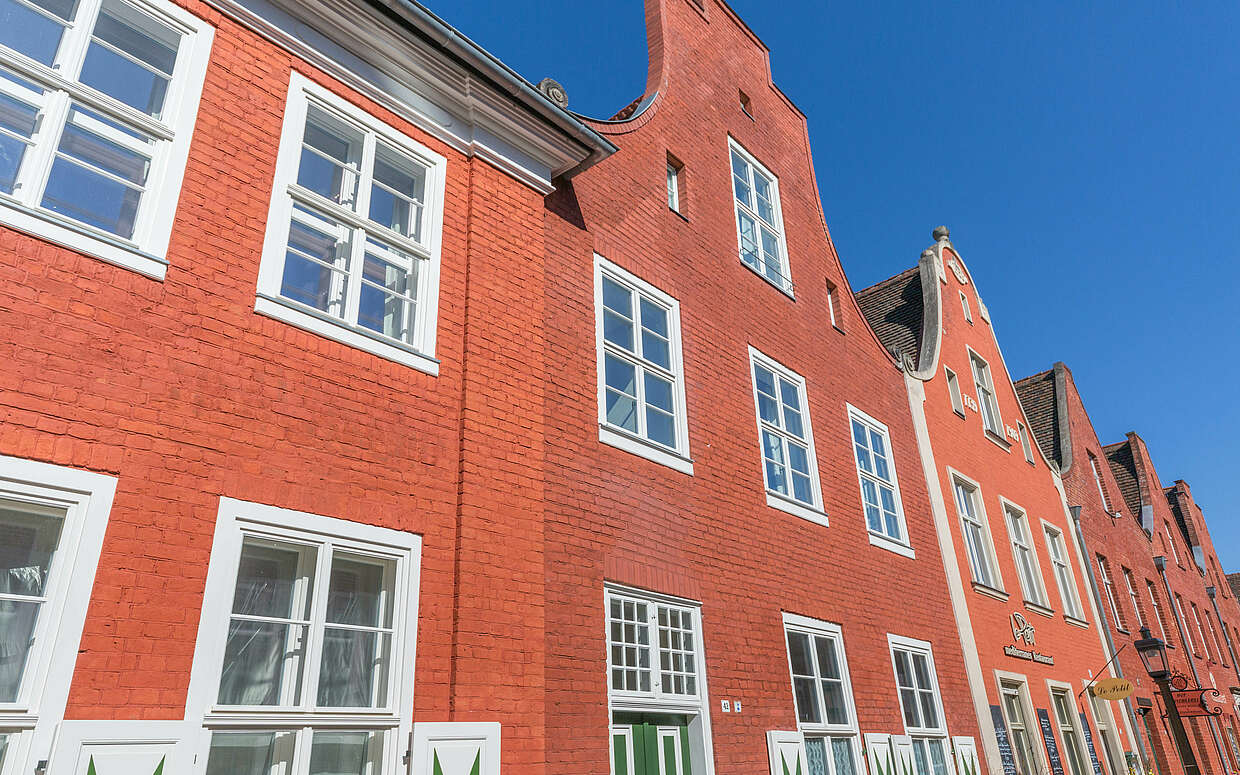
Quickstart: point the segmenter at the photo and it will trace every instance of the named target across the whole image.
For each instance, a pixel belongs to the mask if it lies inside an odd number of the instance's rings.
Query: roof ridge
[[[857,297],[906,278],[910,274],[919,271],[920,265],[914,265],[914,266],[897,274],[877,282],[854,293]]]

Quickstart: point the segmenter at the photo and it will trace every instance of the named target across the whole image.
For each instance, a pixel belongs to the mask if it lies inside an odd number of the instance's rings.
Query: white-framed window
[[[928,642],[888,634],[888,638],[905,730],[912,740],[916,775],[939,775],[949,772],[950,751],[947,740],[948,736],[931,646]]]
[[[906,555],[911,553],[888,430],[887,426],[848,403],[847,409],[855,461],[859,478],[864,513],[872,543]]]
[[[1014,504],[1002,499],[1006,521],[1018,578],[1025,601],[1037,605],[1046,607],[1048,603],[1043,579],[1036,550],[1029,526],[1028,518],[1025,512]]]
[[[1173,599],[1173,603],[1175,610],[1180,622],[1183,622],[1184,629],[1187,637],[1189,649],[1196,655],[1200,657],[1201,653],[1193,637],[1191,629],[1188,628],[1187,618],[1184,613],[1181,595],[1175,593]]]
[[[854,775],[860,771],[861,750],[857,719],[841,629],[837,625],[785,613],[784,622],[794,700],[800,730],[804,736],[810,775]]]
[[[1043,523],[1049,555],[1066,616],[1079,620],[1085,620],[1074,577],[1070,565],[1068,551],[1065,544],[1062,530],[1048,523]]]
[[[965,320],[972,325],[973,322],[973,317],[967,296],[966,296],[962,290],[959,295]]]
[[[1136,586],[1132,573],[1130,570],[1121,566],[1121,571],[1125,582],[1127,593],[1133,609],[1138,631],[1147,625],[1142,614]]]
[[[1080,725],[1079,717],[1076,712],[1071,689],[1052,685],[1050,691],[1055,720],[1059,730],[1068,764],[1069,775],[1091,775],[1092,769],[1088,766],[1084,746],[1084,738]]]
[[[116,485],[113,477],[0,455],[0,753],[0,773],[7,775],[34,772],[37,762],[48,759],[54,735],[64,713],[85,616]]]
[[[1002,585],[978,485],[954,473],[952,479],[954,496],[971,571],[972,581],[992,590],[1002,590]]]
[[[769,505],[826,525],[826,516],[822,513],[820,485],[805,382],[802,377],[750,347],[749,351],[764,478]]]
[[[679,304],[675,299],[596,254],[594,265],[600,440],[691,475],[680,328]]]
[[[945,366],[944,371],[949,392],[952,410],[961,417],[965,417],[965,411],[959,381],[956,373]]]
[[[990,368],[986,361],[970,349],[969,356],[977,397],[980,407],[985,430],[1001,438],[1004,436],[1001,418],[994,389]]]
[[[631,588],[607,585],[604,592],[607,641],[607,678],[610,719],[612,775],[632,775],[650,771],[635,763],[647,750],[655,749],[662,764],[659,775],[683,775],[712,772],[713,762],[710,746],[708,701],[701,633],[700,604]]]
[[[792,295],[793,287],[788,264],[777,178],[734,140],[728,138],[740,259],[746,265],[785,293]]]
[[[345,344],[432,374],[438,374],[438,362],[434,358],[446,159],[390,127],[296,72],[291,75],[257,291],[256,311]]]
[[[1147,580],[1146,583],[1149,596],[1151,601],[1153,618],[1158,625],[1159,637],[1167,643],[1168,640],[1164,624],[1164,612],[1159,599],[1156,587],[1153,583]]]
[[[1114,513],[1111,503],[1105,487],[1097,459],[1092,453],[1087,453],[1088,455],[1092,474],[1097,487],[1100,499],[1108,514]]]
[[[1125,775],[1128,771],[1124,758],[1124,753],[1120,741],[1121,737],[1117,732],[1117,727],[1109,706],[1110,702],[1094,696],[1091,692],[1087,692],[1105,762],[1111,775]]]
[[[681,165],[676,164],[669,153],[666,168],[667,200],[668,208],[676,212],[681,212],[680,181],[680,177]]]
[[[321,772],[395,772],[412,728],[412,695],[421,545],[420,536],[381,527],[222,498],[212,547],[187,704],[187,718],[202,728],[195,750],[208,775],[316,775]]]
[[[1178,565],[1182,565],[1175,543],[1174,538],[1168,523],[1164,521],[1164,530],[1169,548],[1173,558]]]
[[[827,280],[827,304],[830,322],[832,326],[842,331],[842,312],[839,307],[838,294],[837,286],[833,283]]]
[[[167,268],[166,255],[214,31],[202,20],[166,0],[6,0],[0,32],[0,223],[161,280]]]
[[[1127,632],[1124,619],[1121,613],[1115,593],[1107,560],[1101,554],[1096,555],[1100,579],[1102,583],[1105,596],[1112,614],[1114,626],[1120,631]]]
[[[999,682],[1002,713],[1007,726],[1016,766],[1017,775],[1035,775],[1040,772],[1041,761],[1038,746],[1041,744],[1034,719],[1027,686],[1024,681],[1013,678],[1005,678]]]
[[[1190,606],[1199,639],[1203,647],[1203,653],[1207,660],[1213,660],[1213,655],[1210,650],[1209,641],[1206,637],[1199,610],[1195,602],[1190,602]]]
[[[1215,625],[1214,621],[1210,616],[1208,609],[1205,615],[1205,621],[1211,634],[1218,660],[1224,667],[1228,667],[1227,652],[1223,642],[1220,640],[1218,630]]]
[[[1018,422],[1018,431],[1022,447],[1026,461],[1031,464],[1035,463],[1035,459],[1030,434],[1027,428],[1022,422]]]

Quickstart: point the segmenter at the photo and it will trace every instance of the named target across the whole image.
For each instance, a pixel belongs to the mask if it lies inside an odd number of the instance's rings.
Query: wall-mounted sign
[[[1014,757],[1005,721],[1000,705],[991,705],[990,709],[995,732],[998,749],[1003,768],[1003,775],[1018,775]]]
[[[1090,688],[1091,694],[1097,698],[1109,701],[1119,701],[1131,695],[1135,688],[1132,682],[1123,678],[1107,678],[1096,682]]]
[[[1018,644],[1022,643],[1030,647],[1036,645],[1036,636],[1035,629],[1020,612],[1013,612],[1011,616],[1011,627],[1015,643],[1004,647],[1005,655],[1019,659],[1050,665],[1054,665],[1054,658],[1031,648],[1021,648]]]
[[[1215,716],[1221,715],[1224,707],[1221,696],[1217,690],[1211,689],[1197,689],[1175,690],[1171,691],[1172,698],[1181,717],[1192,717]]]
[[[1080,712],[1079,716],[1093,770],[1095,775],[1105,775],[1100,764],[1094,744],[1090,727],[1084,712]]]

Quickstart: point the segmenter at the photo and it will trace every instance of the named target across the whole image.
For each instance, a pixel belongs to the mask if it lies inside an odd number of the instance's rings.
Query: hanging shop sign
[[[1196,689],[1174,690],[1170,692],[1177,710],[1181,717],[1198,717],[1217,716],[1222,714],[1224,706],[1220,693],[1216,689],[1211,688],[1207,689]]]
[[[1133,692],[1135,687],[1130,680],[1122,678],[1108,678],[1097,681],[1090,687],[1090,691],[1093,696],[1103,700],[1112,701],[1118,701],[1129,697]]]
[[[1014,643],[1004,647],[1004,654],[1015,658],[1050,665],[1054,665],[1054,658],[1040,652],[1033,648],[1036,644],[1036,634],[1034,626],[1019,612],[1012,612],[1011,617],[1011,627],[1014,639]],[[1021,648],[1022,644],[1029,648]]]

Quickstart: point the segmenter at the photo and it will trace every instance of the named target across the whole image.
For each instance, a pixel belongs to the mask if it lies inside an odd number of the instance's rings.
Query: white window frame
[[[1164,530],[1167,540],[1169,548],[1173,558],[1178,565],[1183,565],[1179,555],[1175,544],[1174,537],[1169,526],[1168,522],[1164,521]]]
[[[610,445],[690,475],[695,471],[690,454],[685,379],[679,302],[673,297],[596,253],[594,257],[594,276],[597,397],[600,442]],[[646,361],[606,343],[604,336],[603,276],[649,299],[668,311],[668,321],[670,372],[666,372],[656,366],[648,368],[663,377],[672,379],[676,446],[670,449],[645,437],[608,423],[606,413],[605,352],[613,352],[627,363],[637,364],[637,380],[639,421],[644,423],[644,381],[641,377]],[[634,336],[640,337],[640,324]]]
[[[256,731],[295,730],[298,736],[294,772],[303,772],[310,762],[306,738],[310,728],[348,727],[385,730],[382,772],[396,772],[412,730],[413,698],[422,539],[418,535],[388,528],[222,497],[213,539],[186,704],[186,721],[194,729],[197,772],[205,772],[213,730],[251,729]],[[317,557],[321,571],[326,572],[323,545],[392,559],[396,562],[391,646],[389,651],[388,706],[384,708],[313,710],[317,666],[312,666],[303,689],[303,709],[221,706],[217,701],[242,545],[247,535],[319,546]],[[321,597],[314,607],[326,605]]]
[[[162,113],[165,119],[156,119],[77,81],[102,0],[80,0],[73,22],[67,23],[55,66],[49,67],[0,45],[0,63],[48,91],[40,100],[40,123],[18,177],[19,187],[13,195],[0,195],[0,223],[18,230],[158,280],[164,280],[168,264],[167,253],[215,29],[200,18],[166,0],[123,0],[130,5],[182,34]],[[135,221],[133,237],[126,238],[80,222],[39,206],[71,102],[76,102],[107,117],[123,118],[125,126],[138,128],[155,139],[148,178]]]
[[[1049,602],[1034,537],[1032,522],[1026,510],[1000,495],[999,499],[1004,515],[1004,521],[1007,532],[1019,583],[1025,602],[1049,611]],[[1021,569],[1022,565],[1019,556],[1019,551],[1027,551],[1030,559],[1034,578],[1027,580]],[[1024,531],[1023,542],[1018,542],[1018,537],[1013,528],[1013,517],[1017,518]]]
[[[1118,604],[1118,600],[1115,594],[1113,581],[1108,567],[1109,563],[1103,555],[1095,554],[1099,570],[1099,577],[1111,612],[1114,618],[1113,625],[1118,631],[1127,633],[1128,631]]]
[[[959,295],[965,320],[971,325],[973,324],[973,317],[969,302],[967,297],[963,291],[959,291]]]
[[[779,179],[733,138],[729,135],[728,142],[728,179],[738,246],[738,258],[742,265],[790,297],[794,297],[794,284],[791,277],[779,186]],[[755,208],[737,199],[735,189],[731,157],[733,152],[750,166],[750,176],[748,182],[752,197],[756,199],[756,191],[753,185],[753,173],[759,173],[769,180],[772,193],[772,206],[775,223],[771,223],[760,218]],[[741,210],[751,218],[759,229],[757,237],[759,254],[763,267],[755,267],[746,263],[743,258],[740,219]],[[766,260],[762,257],[760,227],[763,223],[776,232],[779,266],[776,270],[779,276],[779,283],[766,275]]]
[[[1112,514],[1112,507],[1103,482],[1097,459],[1092,453],[1087,453],[1089,458],[1092,472],[1102,504],[1108,514]]]
[[[1103,755],[1101,759],[1106,771],[1113,775],[1127,775],[1128,770],[1125,765],[1122,738],[1114,715],[1111,711],[1110,702],[1096,697],[1089,691],[1085,691],[1088,701],[1088,705],[1098,733],[1098,747],[1102,748]],[[1082,687],[1088,686],[1090,682],[1082,679]]]
[[[893,681],[896,688],[896,705],[900,709],[901,721],[906,735],[912,738],[914,748],[920,741],[929,738],[940,739],[948,772],[952,770],[953,753],[942,699],[941,688],[937,675],[931,642],[888,633],[889,656],[893,673]],[[897,650],[924,656],[932,685],[938,726],[932,727],[923,726],[913,727],[908,726],[901,698],[895,654]],[[919,701],[919,715],[921,715],[920,699]]]
[[[1065,775],[1092,775],[1091,761],[1087,748],[1086,739],[1081,726],[1080,712],[1075,702],[1076,693],[1070,684],[1047,679],[1049,706],[1049,715],[1059,733],[1060,741],[1065,750],[1062,757],[1065,761]],[[1070,728],[1074,735],[1077,744],[1075,750],[1082,768],[1082,772],[1076,773],[1068,752],[1069,742],[1064,733],[1065,728]],[[1059,717],[1054,698],[1057,694],[1062,695],[1067,705],[1069,716],[1067,725]]]
[[[827,284],[827,304],[830,322],[833,327],[842,332],[843,330],[841,318],[841,312],[837,309],[838,304],[837,299],[838,287],[828,279]]]
[[[1157,596],[1157,590],[1155,584],[1147,579],[1145,579],[1152,606],[1152,617],[1158,625],[1161,640],[1169,643],[1163,620],[1164,615],[1162,607]]]
[[[1005,588],[994,545],[981,487],[977,481],[949,467],[948,476],[962,536],[969,564],[974,588],[988,594],[1006,595]],[[970,543],[967,522],[972,522],[961,509],[956,489],[962,484],[971,494],[970,500],[976,511],[974,524],[980,526],[984,545],[978,548],[982,555],[975,556],[976,552],[970,548]],[[986,565],[985,570],[991,577],[991,584],[979,577],[978,561],[984,561]]]
[[[1067,547],[1063,529],[1042,519],[1043,533],[1048,549],[1048,555],[1059,592],[1065,618],[1078,623],[1085,623],[1085,616],[1072,568],[1071,555]],[[1059,559],[1055,558],[1059,554]]]
[[[681,213],[680,200],[680,185],[679,176],[681,168],[676,166],[669,160],[667,163],[667,200],[669,209],[677,213]]]
[[[984,430],[1006,443],[1004,437],[1003,422],[997,398],[992,371],[987,361],[971,348],[967,348],[970,361],[970,368],[973,379],[974,387],[982,418]],[[993,427],[988,419],[993,412]]]
[[[1032,446],[1032,442],[1030,432],[1023,422],[1018,421],[1018,431],[1024,455],[1027,462],[1031,464],[1035,464],[1035,458]]]
[[[965,417],[965,410],[957,373],[944,365],[944,371],[953,412],[961,417]]]
[[[1199,610],[1194,601],[1190,601],[1190,608],[1194,616],[1194,620],[1198,634],[1203,646],[1204,655],[1207,661],[1213,661],[1214,658],[1209,646],[1209,641],[1206,637]]]
[[[1191,629],[1188,626],[1188,621],[1183,609],[1181,596],[1177,593],[1173,593],[1172,600],[1175,614],[1178,616],[1178,620],[1184,624],[1184,630],[1187,637],[1189,651],[1195,656],[1201,657],[1201,654],[1193,637]]]
[[[1034,709],[1026,675],[996,669],[999,704],[1004,721],[1007,726],[1012,745],[1015,746],[1015,736],[1012,732],[1012,719],[1003,696],[1006,691],[1014,691],[1022,714],[1021,724],[1032,752],[1024,750],[1025,758],[1033,757],[1028,763],[1034,767],[1030,774],[1048,771],[1047,754],[1043,742],[1039,720]]]
[[[1216,653],[1218,657],[1217,661],[1224,667],[1229,667],[1226,650],[1222,641],[1219,636],[1218,629],[1210,615],[1210,610],[1206,608],[1205,618],[1205,622],[1210,632]]]
[[[1140,602],[1133,575],[1130,569],[1120,566],[1125,582],[1128,596],[1132,604],[1137,625],[1137,631],[1146,626],[1145,618],[1140,609]]]
[[[767,504],[772,507],[825,526],[829,523],[823,505],[818,462],[814,442],[807,384],[803,377],[750,346],[748,363],[751,388],[755,411],[755,418],[758,431],[758,456]],[[766,428],[782,438],[791,435],[780,426],[776,426],[762,419],[756,377],[754,373],[754,365],[760,365],[796,385],[801,404],[805,433],[804,441],[807,447],[813,503],[806,504],[793,498],[791,486],[787,496],[771,488],[767,480],[762,434]]]
[[[446,159],[295,71],[291,75],[258,280],[255,311],[320,336],[436,376],[440,370],[435,356]],[[295,201],[307,201],[351,228],[361,226],[419,261],[413,342],[403,342],[280,295],[289,229]],[[349,213],[349,208],[339,206],[297,184],[297,178],[308,111],[311,105],[366,136],[366,148],[372,148],[379,139],[425,166],[426,172],[422,228],[426,244],[422,245],[368,220],[364,213]],[[365,244],[355,245],[351,262],[360,263]],[[350,281],[356,288],[362,267],[356,265],[350,273]],[[370,178],[364,158],[361,178]],[[352,308],[357,292],[347,302]]]
[[[867,529],[870,544],[909,558],[915,557],[908,531],[897,475],[894,451],[888,426],[850,403],[846,403],[849,440],[854,456],[854,463],[858,476],[862,506],[862,517]],[[900,536],[892,536],[884,531],[877,531],[870,527],[865,509],[864,482],[869,479],[876,487],[888,487],[892,489],[896,515]],[[863,471],[852,429],[852,422],[858,422],[869,431],[876,432],[882,437],[886,448],[890,480],[885,481],[876,475]]]
[[[606,654],[605,682],[608,699],[608,760],[611,765],[613,738],[616,733],[614,720],[616,712],[690,715],[689,728],[690,753],[694,773],[714,774],[714,764],[711,733],[710,702],[707,684],[705,646],[702,626],[701,603],[619,584],[607,583],[603,589],[603,643]],[[651,692],[635,692],[613,689],[610,626],[610,603],[613,597],[646,603],[649,607],[651,684]],[[697,696],[677,695],[663,695],[659,679],[659,649],[657,609],[660,604],[691,612],[696,644],[695,657]]]
[[[788,660],[790,686],[794,697],[793,707],[796,712],[795,685],[792,679],[791,653],[787,648],[787,636],[790,631],[830,639],[835,643],[839,664],[841,680],[848,720],[843,724],[831,724],[826,721],[825,702],[819,681],[815,681],[818,699],[823,705],[823,722],[800,722],[798,713],[798,729],[805,737],[848,738],[857,772],[863,769],[860,731],[841,625],[785,612],[783,618],[785,644]],[[828,762],[829,771],[834,766]]]
[[[97,566],[117,484],[114,477],[8,456],[0,456],[0,497],[65,510],[58,544],[53,556],[18,695],[13,703],[0,703],[0,731],[11,735],[0,774],[14,775],[34,772],[36,763],[49,758],[54,735],[63,718]]]

